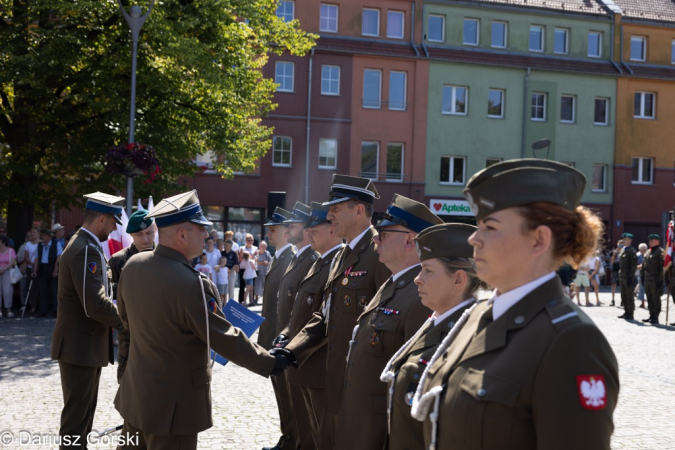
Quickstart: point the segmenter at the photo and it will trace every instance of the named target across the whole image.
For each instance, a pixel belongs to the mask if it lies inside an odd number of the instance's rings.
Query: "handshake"
[[[281,376],[289,366],[292,365],[297,368],[297,363],[295,357],[291,351],[284,348],[289,342],[287,336],[281,334],[276,337],[272,343],[273,347],[269,352],[276,359],[274,367],[271,373],[272,376]]]

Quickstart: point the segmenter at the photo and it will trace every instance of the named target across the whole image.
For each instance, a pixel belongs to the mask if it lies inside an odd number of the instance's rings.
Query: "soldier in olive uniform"
[[[330,200],[324,204],[331,206],[327,217],[335,228],[336,235],[348,241],[347,245],[336,256],[327,281],[323,307],[293,340],[284,348],[271,349],[273,353],[279,352],[297,359],[298,366],[302,366],[308,358],[325,344],[328,348],[326,375],[326,410],[330,417],[334,437],[345,380],[345,363],[352,331],[358,317],[364,310],[382,284],[391,276],[391,272],[379,260],[374,241],[377,232],[371,225],[374,200],[380,197],[370,179],[335,174],[331,183]]]
[[[657,234],[652,234],[648,236],[649,248],[645,254],[642,266],[645,282],[645,291],[647,298],[650,317],[642,322],[648,322],[652,324],[659,324],[659,315],[661,311],[661,297],[663,293],[664,275],[663,266],[664,268],[664,250],[659,246],[661,237]]]
[[[320,255],[298,287],[288,325],[275,340],[275,346],[283,347],[296,336],[320,309],[332,260],[343,246],[342,239],[337,236],[327,217],[329,207],[312,201],[310,217],[306,225],[310,238],[312,249]],[[326,413],[325,402],[325,388],[327,347],[323,346],[306,360],[302,367],[289,371],[285,374],[288,381],[291,392],[300,391],[309,420],[308,425],[297,422],[299,433],[311,433],[313,444],[303,448],[331,449],[333,445],[333,437],[331,433],[330,418]],[[294,395],[293,408],[296,413],[302,406],[297,403]],[[303,425],[310,426],[308,430]]]
[[[479,172],[470,179],[464,192],[478,223],[477,229],[470,237],[478,277],[496,288],[489,300],[478,300],[469,313],[463,315],[438,348],[421,377],[411,410],[413,417],[423,421],[425,447],[444,449],[486,449],[609,450],[613,429],[613,414],[620,392],[617,360],[606,338],[585,312],[566,296],[555,270],[566,260],[577,265],[594,252],[603,229],[601,219],[586,208],[579,206],[587,181],[582,173],[564,164],[540,159],[524,159],[501,162]]]
[[[122,205],[124,198],[98,192],[84,196],[87,200],[84,213],[84,223],[71,240],[61,256],[58,283],[58,313],[52,339],[51,358],[58,360],[64,401],[59,434],[62,440],[61,448],[86,448],[86,435],[91,432],[96,406],[101,368],[114,362],[113,343],[110,328],[120,328],[122,324],[116,307],[112,302],[112,293],[108,278],[107,265],[101,244],[121,221]]]
[[[413,337],[401,347],[391,359],[382,373],[381,380],[389,384],[388,416],[389,420],[388,427],[389,432],[386,449],[391,450],[425,450],[422,423],[411,416],[412,399],[423,371],[440,344],[468,308],[473,305],[479,289],[485,288],[484,283],[477,278],[473,257],[473,248],[468,242],[469,236],[476,230],[475,226],[457,223],[449,223],[430,227],[418,234],[415,241],[420,257],[422,270],[415,280],[422,303],[435,312]]]
[[[418,233],[432,226],[444,223],[424,205],[400,195],[395,195],[383,218],[376,226],[379,233],[375,238],[379,259],[393,274],[380,288],[361,314],[353,331],[347,361],[344,390],[338,418],[336,448],[340,449],[367,448],[383,448],[387,434],[386,402],[387,398],[386,387],[380,380],[380,376],[387,362],[398,349],[417,332],[431,314],[431,310],[421,303],[414,280],[420,272],[420,260],[414,240]]]
[[[635,300],[634,295],[637,281],[636,277],[637,263],[637,254],[635,248],[631,246],[633,235],[629,233],[623,233],[622,237],[624,242],[624,246],[619,255],[619,267],[620,289],[622,301],[624,308],[624,313],[618,317],[628,320],[634,320]]]

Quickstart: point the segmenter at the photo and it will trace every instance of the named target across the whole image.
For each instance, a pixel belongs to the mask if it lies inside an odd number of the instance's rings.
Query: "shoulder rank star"
[[[381,307],[379,308],[378,308],[383,314],[388,315],[399,315],[401,311],[389,308]]]

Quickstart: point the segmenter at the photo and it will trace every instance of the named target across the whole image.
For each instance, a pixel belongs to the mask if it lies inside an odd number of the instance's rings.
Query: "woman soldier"
[[[424,422],[425,443],[431,448],[494,449],[555,449],[596,450],[609,449],[619,389],[618,366],[613,352],[605,337],[587,315],[565,295],[554,270],[565,260],[576,267],[595,250],[602,231],[601,220],[579,204],[586,184],[584,175],[566,165],[550,161],[529,159],[498,163],[474,175],[464,191],[478,223],[478,229],[470,238],[478,277],[496,288],[490,300],[478,301],[472,311],[463,315],[433,356],[423,375],[413,400],[412,415]]]
[[[415,239],[421,262],[422,270],[415,280],[422,303],[435,312],[420,329],[390,360],[381,376],[381,380],[390,384],[389,395],[389,424],[388,449],[423,449],[423,432],[422,423],[411,417],[410,412],[413,397],[420,377],[439,344],[450,331],[466,309],[474,303],[477,291],[485,288],[485,284],[478,279],[472,258],[474,249],[468,242],[469,237],[477,228],[469,224],[450,223],[433,226],[419,233]]]

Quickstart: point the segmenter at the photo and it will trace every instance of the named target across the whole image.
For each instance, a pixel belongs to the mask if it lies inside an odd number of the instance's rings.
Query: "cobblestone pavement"
[[[600,296],[605,306],[584,308],[606,335],[618,358],[620,367],[621,390],[618,408],[615,412],[615,432],[612,443],[612,449],[639,449],[650,450],[675,449],[675,366],[675,327],[643,325],[640,320],[648,315],[646,310],[637,308],[634,323],[616,319],[623,310],[607,306],[611,295],[605,292]],[[58,364],[48,358],[55,318],[0,319],[0,447],[11,449],[48,449],[57,447],[48,443],[57,434],[62,401]],[[216,365],[213,376],[212,393],[214,426],[199,435],[199,449],[257,449],[275,443],[278,437],[278,417],[270,381],[230,363],[224,367]],[[112,404],[117,388],[115,365],[102,370],[97,412],[94,423],[95,430],[101,431],[121,424],[122,420]],[[38,433],[43,435],[40,445],[19,444],[22,429],[28,432],[33,440]],[[100,442],[91,448],[115,448],[111,443]],[[671,303],[669,322],[675,322],[675,312]],[[661,320],[665,321],[665,295]],[[13,435],[14,442],[7,440]]]

